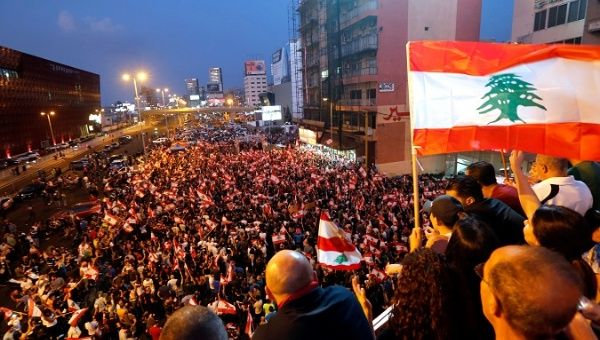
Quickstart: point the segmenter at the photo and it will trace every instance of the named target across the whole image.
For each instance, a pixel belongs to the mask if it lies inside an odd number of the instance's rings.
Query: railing
[[[351,41],[341,47],[342,56],[346,56],[367,50],[377,49],[378,45],[378,38],[376,33],[372,33],[358,38]]]
[[[348,11],[346,11],[340,15],[340,25],[342,29],[349,25],[350,22],[355,18],[361,15],[366,11],[375,10],[378,8],[378,0],[372,0],[367,2]]]
[[[357,106],[373,106],[377,103],[375,98],[368,98],[366,99],[341,99],[339,102],[340,105]]]

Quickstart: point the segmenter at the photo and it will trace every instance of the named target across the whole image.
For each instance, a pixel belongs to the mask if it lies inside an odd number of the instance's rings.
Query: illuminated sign
[[[189,98],[191,100],[200,100],[200,96],[198,95],[190,95]]]
[[[250,61],[246,61],[245,64],[245,74],[248,75],[265,75],[266,73],[266,69],[264,60],[252,60]]]
[[[281,105],[276,105],[274,106],[263,106],[262,109],[262,120],[264,121],[268,121],[281,120],[282,118]]]
[[[301,128],[299,128],[299,140],[302,142],[309,144],[316,145],[317,143],[317,134],[315,131],[307,129]]]

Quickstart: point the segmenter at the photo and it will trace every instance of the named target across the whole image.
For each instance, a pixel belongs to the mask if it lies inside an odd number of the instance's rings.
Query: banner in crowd
[[[360,253],[342,229],[341,229],[332,221],[327,213],[323,212],[320,217],[317,246],[317,252],[318,262],[329,268],[339,270],[355,270],[360,268],[360,264],[362,257]]]
[[[559,45],[529,45],[442,41],[408,42],[407,49],[408,53],[410,109],[414,135],[414,144],[421,155],[477,150],[519,149],[530,152],[586,160],[600,160],[600,148],[591,146],[600,145],[600,115],[598,111],[597,97],[600,92],[600,47],[594,46]]]

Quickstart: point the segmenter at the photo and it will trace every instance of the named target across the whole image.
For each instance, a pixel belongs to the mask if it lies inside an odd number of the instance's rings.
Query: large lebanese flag
[[[355,270],[360,268],[360,264],[362,257],[360,253],[344,232],[332,221],[327,213],[323,212],[320,217],[317,246],[317,254],[318,262],[322,265],[329,268],[339,270]]]
[[[519,149],[530,152],[586,160],[600,160],[600,115],[597,102],[600,91],[600,47],[568,45],[521,45],[469,42],[424,41],[408,43],[409,83],[410,108],[414,135],[414,144],[421,155],[477,150]]]

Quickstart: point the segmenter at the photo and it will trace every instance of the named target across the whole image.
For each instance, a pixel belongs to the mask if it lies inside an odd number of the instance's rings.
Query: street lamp
[[[157,87],[156,92],[159,93],[159,91],[162,95],[162,104],[164,108],[165,106],[165,92],[169,93],[169,89],[167,88],[162,89],[158,88]]]
[[[329,106],[330,124],[330,138],[333,142],[333,100],[329,100],[330,99],[326,97],[321,100],[326,103],[329,101]],[[340,146],[341,148],[341,145]]]
[[[50,111],[49,113],[43,112],[39,113],[42,115],[40,116],[46,116],[48,120],[50,130],[54,148],[54,151],[56,151],[56,142],[55,137],[53,131],[51,120],[50,116],[56,115],[54,111]]]
[[[138,72],[133,78],[130,74],[126,73],[122,75],[122,79],[125,81],[133,80],[136,104],[138,112],[138,116],[140,121],[140,135],[142,139],[142,143],[143,147],[144,155],[146,154],[146,150],[145,141],[142,130],[142,126],[144,122],[142,118],[142,113],[140,109],[140,99],[138,94],[137,85],[137,80],[141,81],[145,81],[147,78],[147,74],[144,72]]]

